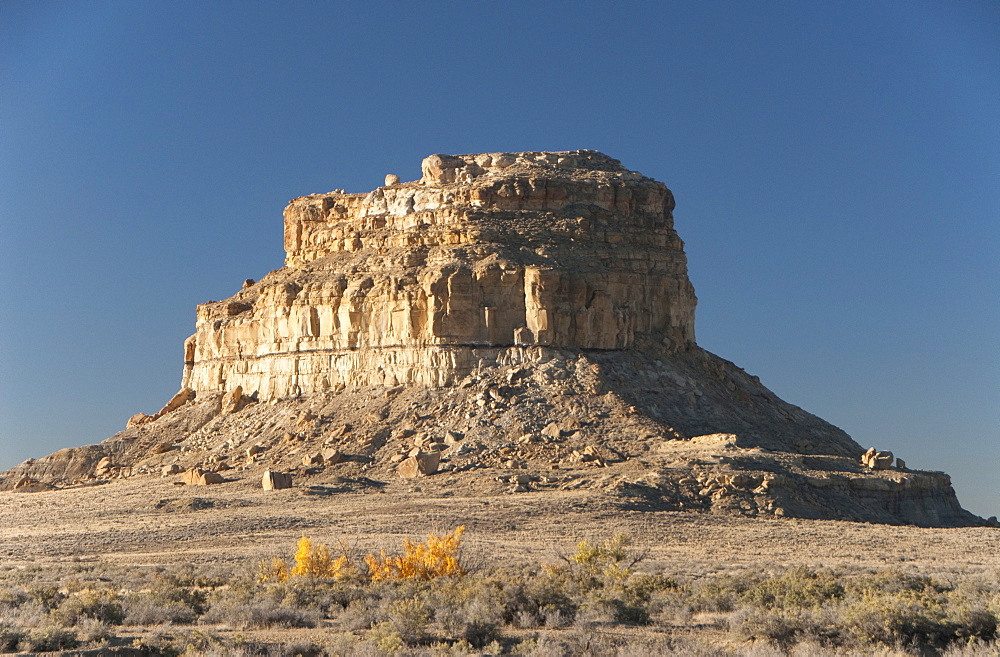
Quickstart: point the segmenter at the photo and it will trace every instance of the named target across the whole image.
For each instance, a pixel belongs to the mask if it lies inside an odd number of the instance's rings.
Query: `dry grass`
[[[144,645],[154,654],[408,654],[649,655],[656,654],[711,655],[944,654],[953,657],[997,656],[996,624],[1000,611],[1000,532],[988,529],[926,529],[801,520],[751,520],[703,514],[626,512],[590,492],[459,499],[439,495],[432,479],[386,486],[382,492],[305,495],[295,490],[268,493],[238,484],[196,490],[178,489],[158,479],[31,495],[0,494],[0,651]],[[458,556],[460,568],[433,578],[369,578],[363,557],[423,559],[435,550]],[[212,503],[185,506],[185,512],[161,513],[155,500],[194,498]],[[284,562],[285,577],[257,578],[261,555]],[[357,569],[346,577],[334,564],[343,557]],[[408,537],[429,531],[435,541],[412,541]],[[468,525],[466,534],[439,529]]]
[[[286,579],[262,579],[245,566],[224,576],[192,570],[140,573],[70,567],[54,583],[23,576],[24,571],[6,570],[0,608],[0,651],[46,651],[73,648],[99,648],[129,642],[141,644],[151,654],[217,653],[226,654],[418,654],[632,655],[637,654],[798,655],[870,654],[975,656],[997,654],[1000,582],[964,575],[945,580],[887,569],[864,573],[798,568],[779,573],[759,570],[688,577],[667,571],[640,568],[641,557],[622,534],[598,543],[586,541],[555,564],[532,564],[515,571],[509,568],[454,569],[425,577],[417,565],[453,563],[462,535],[458,530],[419,544],[406,540],[402,557],[415,560],[409,570],[399,567],[350,578],[337,577],[328,549],[307,539],[299,540],[295,566]],[[307,632],[315,629],[311,639],[290,641],[285,631]],[[248,630],[261,638],[248,640]]]

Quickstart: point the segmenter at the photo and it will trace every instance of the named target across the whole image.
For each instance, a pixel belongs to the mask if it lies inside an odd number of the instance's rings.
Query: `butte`
[[[946,473],[910,470],[890,455],[865,450],[840,429],[782,400],[741,368],[700,348],[695,342],[695,298],[683,246],[673,224],[674,197],[667,187],[598,152],[584,151],[433,155],[423,160],[421,180],[406,183],[388,175],[385,185],[367,193],[334,192],[297,197],[284,210],[285,265],[227,299],[198,306],[195,334],[185,341],[182,389],[160,412],[133,416],[125,430],[97,445],[65,449],[0,474],[0,488],[38,489],[132,477],[167,476],[197,468],[231,481],[259,481],[264,471],[291,473],[296,482],[349,481],[404,487],[418,477],[449,495],[538,495],[592,488],[595,500],[621,508],[834,519],[931,526],[975,525],[984,522],[961,508]]]

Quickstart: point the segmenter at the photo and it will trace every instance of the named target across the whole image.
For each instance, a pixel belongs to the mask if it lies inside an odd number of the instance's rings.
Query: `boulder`
[[[126,428],[132,428],[148,424],[156,419],[154,416],[143,413],[136,413],[127,420]]]
[[[751,473],[738,473],[731,476],[729,483],[732,487],[739,489],[753,489],[760,485],[761,481],[761,476]]]
[[[894,461],[894,456],[892,452],[888,451],[881,451],[876,454],[875,463],[872,469],[879,470],[885,470],[892,469]]]
[[[183,483],[189,485],[208,485],[222,483],[226,480],[219,474],[215,472],[206,471],[200,468],[191,468],[183,473],[182,478]]]
[[[132,428],[148,424],[158,419],[163,416],[176,410],[187,403],[195,399],[196,395],[196,391],[188,387],[182,387],[167,403],[160,411],[153,415],[149,415],[142,413],[138,413],[130,417],[126,425],[127,428]],[[193,350],[194,341],[190,337],[185,344],[186,348],[190,344]]]
[[[600,465],[604,465],[604,460],[599,450],[594,445],[589,445],[582,450],[583,461],[586,462],[596,461]]]
[[[321,450],[320,454],[323,464],[331,465],[337,464],[343,460],[343,454],[336,447],[326,447]]]
[[[551,422],[544,427],[541,433],[544,437],[555,440],[561,437],[562,431],[560,424],[557,422]]]
[[[400,176],[393,174],[389,174],[385,176],[385,180],[384,182],[385,186],[389,186],[396,185],[400,183]]]
[[[265,490],[278,490],[292,488],[292,474],[267,470],[263,473],[262,480],[262,488]]]
[[[165,465],[161,470],[161,477],[166,477],[174,475],[180,473],[183,469],[176,463]]]
[[[220,408],[220,413],[224,415],[234,413],[242,409],[247,404],[247,399],[243,394],[243,387],[238,385],[223,395]]]
[[[300,429],[313,428],[318,417],[317,415],[310,411],[306,411],[300,415],[296,421],[296,427]]]
[[[14,486],[13,489],[18,492],[42,492],[57,489],[52,484],[27,477],[21,477]]]
[[[874,471],[877,470],[887,470],[892,468],[895,459],[891,451],[877,451],[873,446],[863,454],[861,458],[861,463],[869,469]]]
[[[196,394],[194,390],[188,387],[184,387],[176,393],[156,415],[157,418],[174,411],[195,398]]]
[[[404,478],[414,478],[429,475],[437,472],[438,467],[440,460],[440,452],[435,451],[431,452],[419,452],[403,460],[396,468],[398,474]]]
[[[424,158],[421,164],[422,176],[422,182],[425,184],[446,184],[455,182],[457,177],[457,172],[469,164],[463,159],[456,156],[440,154],[435,154]]]
[[[95,467],[94,476],[99,477],[105,476],[114,467],[110,458],[106,456],[101,459]]]

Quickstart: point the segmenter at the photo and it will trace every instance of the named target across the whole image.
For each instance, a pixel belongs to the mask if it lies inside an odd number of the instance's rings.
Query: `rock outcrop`
[[[892,453],[865,451],[843,431],[780,399],[741,368],[698,347],[694,331],[695,296],[673,220],[674,199],[666,187],[595,151],[430,156],[422,162],[422,179],[406,183],[389,174],[383,187],[359,195],[338,191],[295,198],[284,211],[285,266],[256,281],[248,278],[232,298],[198,306],[195,334],[185,341],[182,389],[158,414],[133,417],[125,430],[99,445],[70,449],[23,464],[0,476],[0,490],[26,480],[61,486],[125,477],[183,475],[191,483],[250,480],[275,490],[295,482],[333,483],[314,492],[389,485],[449,487],[449,494],[543,494],[551,490],[589,490],[623,508],[680,510],[937,525],[984,523],[961,508],[946,474],[892,467]]]
[[[873,446],[861,456],[861,463],[871,470],[887,470],[893,468],[894,457],[893,453],[888,451],[877,451]],[[906,468],[904,464],[900,469]]]
[[[530,362],[538,359],[540,347],[614,351],[644,346],[675,353],[694,344],[695,295],[687,276],[683,245],[673,228],[673,196],[663,184],[626,169],[615,160],[593,151],[567,153],[531,153],[428,157],[421,181],[390,185],[365,194],[330,193],[295,198],[284,211],[286,266],[228,300],[198,306],[197,333],[187,341],[184,385],[198,392],[225,392],[237,386],[263,400],[325,392],[347,385],[451,385],[476,368],[492,362]]]
[[[193,400],[195,396],[195,391],[189,388],[184,387],[169,400],[159,411],[152,415],[148,415],[143,413],[138,413],[129,418],[126,427],[135,427],[150,423],[176,410],[185,404]]]

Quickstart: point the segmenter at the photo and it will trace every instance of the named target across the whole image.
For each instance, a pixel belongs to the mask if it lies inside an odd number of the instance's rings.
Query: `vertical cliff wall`
[[[618,161],[591,150],[553,153],[503,153],[425,158],[419,181],[388,184],[364,195],[332,192],[293,199],[284,212],[285,267],[224,301],[199,305],[196,334],[187,342],[184,385],[200,392],[226,391],[237,386],[268,399],[320,392],[345,385],[396,384],[449,385],[483,363],[531,361],[542,346],[592,350],[650,349],[671,352],[694,345],[695,294],[687,276],[683,244],[673,228],[673,197],[665,185],[622,167]]]

